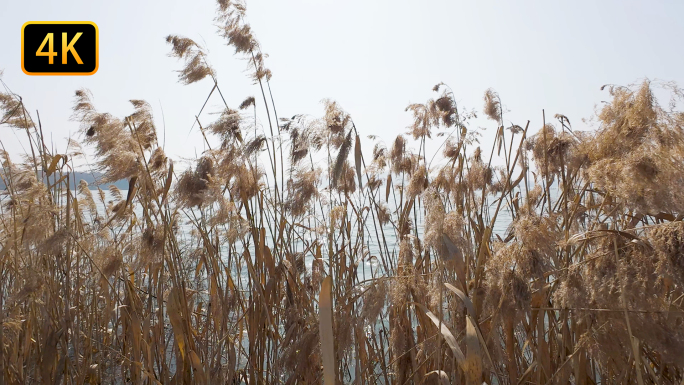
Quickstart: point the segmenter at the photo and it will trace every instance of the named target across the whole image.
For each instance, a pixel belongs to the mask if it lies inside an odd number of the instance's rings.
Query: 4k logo
[[[26,22],[22,28],[22,71],[29,75],[91,75],[98,71],[98,29],[95,23],[89,22],[35,22]]]

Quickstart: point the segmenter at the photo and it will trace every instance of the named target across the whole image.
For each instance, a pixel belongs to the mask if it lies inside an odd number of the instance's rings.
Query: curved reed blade
[[[360,139],[359,135],[356,135],[355,142],[355,167],[358,179],[359,189],[360,190],[362,189],[363,185],[361,169],[362,165],[362,153]]]
[[[464,304],[468,310],[469,315],[472,317],[476,317],[474,305],[470,299],[464,292],[459,289],[448,283],[444,283],[445,287],[447,288],[456,294],[464,303]]]
[[[425,377],[425,379],[426,383],[428,379],[435,377],[437,377],[442,385],[450,385],[449,377],[445,371],[441,370],[434,370],[432,371],[427,373]]]
[[[456,360],[459,365],[464,371],[467,369],[466,364],[466,358],[459,346],[454,336],[445,323],[441,321],[438,317],[423,305],[418,303],[415,303],[430,319],[434,324],[434,325],[438,327],[441,334],[451,349],[454,356]]]

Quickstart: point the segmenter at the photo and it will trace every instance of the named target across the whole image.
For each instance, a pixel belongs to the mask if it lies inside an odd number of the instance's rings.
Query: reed
[[[3,149],[1,178],[5,185],[0,208],[0,370],[2,383],[269,384],[347,383],[584,384],[684,384],[684,167],[684,112],[660,106],[651,89],[662,85],[679,103],[683,93],[675,85],[646,82],[628,87],[606,86],[612,100],[598,111],[599,128],[592,132],[574,132],[567,117],[558,115],[532,136],[529,125],[504,127],[502,100],[494,90],[485,91],[483,112],[496,125],[497,137],[490,149],[479,148],[470,121],[445,83],[434,87],[436,98],[406,107],[414,118],[409,130],[388,144],[357,129],[351,116],[334,101],[326,100],[324,117],[278,118],[263,51],[246,21],[244,3],[219,0],[217,22],[229,45],[246,60],[261,97],[249,97],[235,110],[228,106],[213,124],[199,128],[208,148],[189,170],[178,170],[159,145],[150,105],[133,99],[134,114],[119,118],[98,110],[88,90],[76,91],[72,118],[81,123],[81,139],[59,153],[49,149],[39,120],[15,93],[0,94],[1,125],[26,133],[31,151],[15,163]],[[180,83],[213,82],[208,97],[224,97],[202,47],[186,37],[168,36],[172,55],[183,61]],[[96,154],[93,167],[105,175],[97,187],[74,179],[74,168],[83,146]],[[110,186],[111,204],[102,187],[121,179],[129,180],[127,193]],[[505,211],[512,221],[504,234],[493,233]],[[258,104],[265,110],[268,131],[255,125]],[[361,151],[364,140],[375,141],[371,157]],[[440,143],[438,154],[426,154],[427,141]]]

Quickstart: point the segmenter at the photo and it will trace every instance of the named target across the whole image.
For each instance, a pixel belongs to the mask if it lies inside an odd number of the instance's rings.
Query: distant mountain
[[[90,190],[97,190],[97,183],[101,183],[101,180],[104,174],[97,172],[81,172],[77,171],[72,173],[77,183],[81,180],[85,180],[89,185]],[[107,189],[108,186],[113,184],[114,185],[121,190],[127,190],[129,185],[127,180],[120,180],[114,183],[100,184],[101,189]],[[4,190],[7,188],[1,178],[0,181],[0,190]],[[44,182],[46,182],[46,177],[44,177]],[[55,182],[51,180],[51,184]]]

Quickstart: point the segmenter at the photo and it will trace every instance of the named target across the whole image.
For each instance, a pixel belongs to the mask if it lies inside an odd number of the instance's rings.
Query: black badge
[[[22,28],[22,70],[29,75],[93,75],[98,69],[98,29],[95,23],[89,22],[36,22],[26,22]]]

